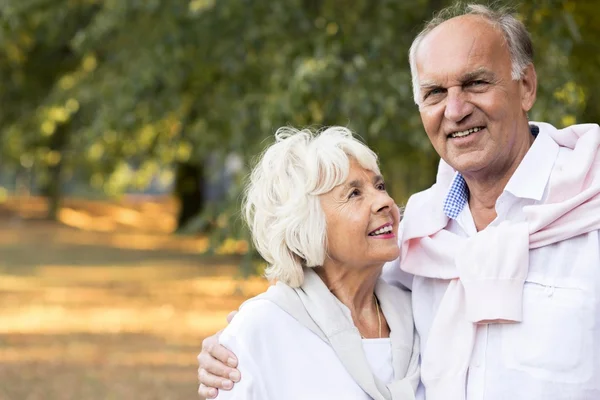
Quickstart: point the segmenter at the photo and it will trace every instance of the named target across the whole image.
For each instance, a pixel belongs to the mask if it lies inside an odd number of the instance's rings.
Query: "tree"
[[[71,142],[70,137],[76,123],[73,117],[80,107],[76,100],[68,99],[62,104],[52,104],[52,100],[65,84],[64,77],[77,71],[85,61],[71,50],[69,43],[73,35],[92,20],[98,9],[94,3],[61,2],[64,7],[54,7],[56,2],[38,1],[4,2],[0,11],[2,19],[2,34],[0,38],[0,88],[0,100],[3,104],[3,112],[0,116],[0,125],[3,129],[2,142],[3,156],[14,163],[18,162],[28,168],[39,165],[44,173],[44,193],[50,198],[49,217],[55,220],[61,194],[61,183]]]
[[[235,153],[242,155],[247,164],[264,146],[279,125],[307,126],[348,125],[377,151],[397,202],[432,183],[438,159],[425,134],[413,99],[407,53],[414,36],[433,12],[450,3],[446,0],[418,0],[413,2],[356,0],[350,8],[342,0],[144,0],[10,0],[2,3],[0,49],[0,100],[5,104],[0,119],[2,157],[6,162],[34,165],[58,189],[61,178],[75,172],[108,194],[119,193],[131,186],[143,187],[160,172],[165,180],[185,181],[185,175],[194,176],[198,185],[212,171],[199,172],[209,155]],[[516,9],[530,30],[534,41],[539,79],[539,99],[530,117],[560,125],[580,120],[597,120],[600,112],[597,72],[600,63],[598,19],[593,1],[553,0],[518,5]],[[188,210],[207,210],[199,185],[186,202],[182,183],[174,186],[185,205],[180,223],[190,220]],[[233,190],[227,209],[235,220],[238,196]],[[61,192],[48,190],[57,199]]]

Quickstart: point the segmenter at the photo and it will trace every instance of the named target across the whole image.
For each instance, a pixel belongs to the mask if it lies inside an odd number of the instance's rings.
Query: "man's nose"
[[[472,113],[473,107],[472,103],[468,102],[467,95],[460,87],[453,87],[448,89],[444,114],[445,118],[453,122],[459,122]]]

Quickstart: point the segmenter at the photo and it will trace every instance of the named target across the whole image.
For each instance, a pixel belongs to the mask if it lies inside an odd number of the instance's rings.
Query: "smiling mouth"
[[[370,236],[377,236],[392,233],[393,230],[392,225],[386,225],[368,234]]]
[[[454,132],[447,136],[450,138],[460,138],[468,136],[473,133],[479,132],[481,130],[485,128],[482,126],[478,127],[474,127],[463,131]]]

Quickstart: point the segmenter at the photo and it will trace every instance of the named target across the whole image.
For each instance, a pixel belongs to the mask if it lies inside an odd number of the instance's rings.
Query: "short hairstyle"
[[[270,280],[277,280],[296,288],[303,283],[303,267],[322,266],[327,253],[326,223],[319,196],[342,184],[347,179],[351,159],[356,161],[364,168],[380,174],[376,153],[355,138],[349,129],[342,127],[332,127],[315,132],[308,129],[298,130],[287,126],[277,130],[275,137],[276,141],[264,151],[251,173],[245,190],[242,208],[245,219],[250,229],[255,247],[268,264],[264,275]]]
[[[485,5],[475,4],[466,4],[459,2],[442,10],[431,19],[413,41],[409,51],[409,60],[412,79],[414,101],[418,106],[420,103],[420,95],[419,80],[416,62],[416,55],[420,44],[425,37],[435,28],[444,22],[455,17],[466,15],[477,15],[482,17],[495,27],[501,30],[508,46],[511,59],[511,75],[513,80],[518,80],[522,78],[524,72],[528,65],[533,63],[534,50],[530,35],[523,23],[518,20],[508,9],[504,8],[494,9]]]

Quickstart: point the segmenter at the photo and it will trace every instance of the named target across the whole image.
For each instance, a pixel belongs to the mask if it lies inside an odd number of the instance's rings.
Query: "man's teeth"
[[[369,234],[371,236],[379,235],[392,232],[392,226],[388,225],[386,226],[381,228]]]
[[[476,128],[471,128],[467,130],[458,132],[455,132],[450,135],[451,138],[454,138],[467,136],[472,133],[480,131],[483,128],[479,127],[474,127]]]

